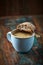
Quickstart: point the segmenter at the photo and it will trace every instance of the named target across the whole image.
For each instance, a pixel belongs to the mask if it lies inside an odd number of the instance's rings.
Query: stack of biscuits
[[[25,23],[22,23],[18,25],[17,26],[17,30],[23,31],[27,32],[32,33],[35,31],[35,27],[32,23],[28,22],[23,22]]]

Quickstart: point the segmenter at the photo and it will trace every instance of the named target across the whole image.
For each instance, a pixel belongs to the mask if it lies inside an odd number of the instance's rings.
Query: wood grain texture
[[[2,25],[1,27],[0,25],[0,30],[2,30],[3,36],[1,36],[0,41],[1,41],[0,44],[0,50],[1,48],[0,53],[0,57],[1,55],[0,60],[3,60],[0,62],[1,64],[2,65],[13,65],[17,64],[19,60],[19,56],[15,50],[10,42],[8,42],[8,40],[6,38],[6,34],[9,30],[10,32],[10,30],[6,28]],[[1,54],[1,52],[2,52],[2,53]]]
[[[43,24],[43,20],[42,23],[39,19],[34,16],[33,18],[32,18],[34,23],[36,27],[37,33],[41,36],[38,40],[43,46],[43,28],[42,30],[43,26],[42,28]],[[43,19],[43,16],[42,17]],[[41,24],[40,25],[40,23],[41,23]]]
[[[20,56],[19,55],[15,50],[10,42],[9,43],[6,37],[6,33],[11,30],[6,26],[4,25],[5,23],[5,19],[8,19],[6,18],[11,19],[17,19],[21,17],[24,17],[22,16],[12,16],[14,17],[10,16],[8,17],[1,17],[0,20],[0,65],[14,65],[18,64],[19,60],[20,60]],[[32,20],[36,27],[37,31],[37,33],[41,35],[41,36],[42,37],[38,38],[38,42],[43,46],[43,28],[42,30],[43,25],[42,23],[41,25],[40,22],[41,20],[42,22],[43,23],[43,16],[42,16],[39,18],[36,17],[38,16],[32,16]],[[27,17],[29,16],[24,16]],[[37,59],[36,60],[37,62]]]
[[[9,16],[22,15],[39,15],[43,14],[43,1],[41,0],[37,1],[39,0],[3,0],[5,1],[1,0],[0,1],[0,16]]]

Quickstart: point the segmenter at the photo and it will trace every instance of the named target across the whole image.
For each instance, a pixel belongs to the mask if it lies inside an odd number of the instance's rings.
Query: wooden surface
[[[36,0],[0,0],[0,16],[9,16],[22,15],[38,15],[43,14],[43,0],[38,0],[40,1]]]
[[[15,50],[10,42],[9,43],[6,37],[6,34],[9,30],[10,32],[10,29],[6,27],[5,27],[4,23],[5,25],[5,21],[4,21],[7,17],[4,17],[0,18],[0,65],[14,65],[18,63],[20,59],[20,56],[19,55]],[[36,16],[32,16],[33,23],[35,24],[37,31],[38,35],[39,33],[41,37],[38,39],[38,41],[43,47],[43,16],[40,16],[39,18]],[[20,16],[16,16],[14,17],[8,17],[10,19],[12,18],[16,19],[21,17]],[[26,15],[26,17],[27,17],[27,16]],[[2,30],[2,31],[1,32],[1,30]],[[2,34],[3,34],[3,35],[2,36]],[[2,42],[3,42],[3,43],[2,44]]]
[[[40,42],[43,46],[43,16],[39,17],[39,19],[34,17],[33,16],[33,21],[36,27],[37,33],[41,36],[38,41],[39,41],[39,44]]]
[[[1,36],[0,41],[0,52],[1,50],[0,55],[0,65],[16,65],[14,64],[18,63],[19,59],[19,57],[15,50],[13,48],[11,43],[7,41],[9,40],[6,39],[6,33],[9,31],[11,30],[9,30],[3,26],[0,26],[0,29],[2,29],[3,36]],[[4,40],[5,40],[5,41],[4,42]],[[2,41],[2,42],[1,43],[1,41]]]

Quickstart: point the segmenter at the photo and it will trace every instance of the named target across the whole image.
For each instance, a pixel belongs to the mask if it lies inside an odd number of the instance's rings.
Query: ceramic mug
[[[27,52],[32,48],[34,41],[34,37],[35,33],[32,34],[31,37],[25,38],[20,38],[16,37],[11,33],[13,32],[17,29],[14,29],[14,30],[7,33],[7,37],[8,41],[10,41],[17,52]]]

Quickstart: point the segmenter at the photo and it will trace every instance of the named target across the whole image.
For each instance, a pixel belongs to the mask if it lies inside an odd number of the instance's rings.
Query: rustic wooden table
[[[19,53],[16,52],[11,43],[7,40],[6,35],[8,31],[12,30],[12,25],[14,30],[14,25],[16,28],[17,23],[18,24],[20,20],[19,19],[25,17],[23,20],[25,21],[25,18],[27,18],[27,22],[29,17],[29,21],[32,21],[36,27],[36,34],[37,32],[40,36],[40,38],[38,38],[39,45],[40,44],[41,44],[43,48],[43,16],[42,15],[40,16],[14,16],[10,17],[12,16],[6,17],[0,17],[0,65],[15,65],[19,63],[20,59]],[[21,64],[24,65],[26,64]],[[18,23],[17,22],[18,19]],[[14,23],[14,24],[13,25],[13,23]],[[33,47],[33,49],[34,49],[34,48]],[[27,63],[27,65],[28,65],[28,64]]]

